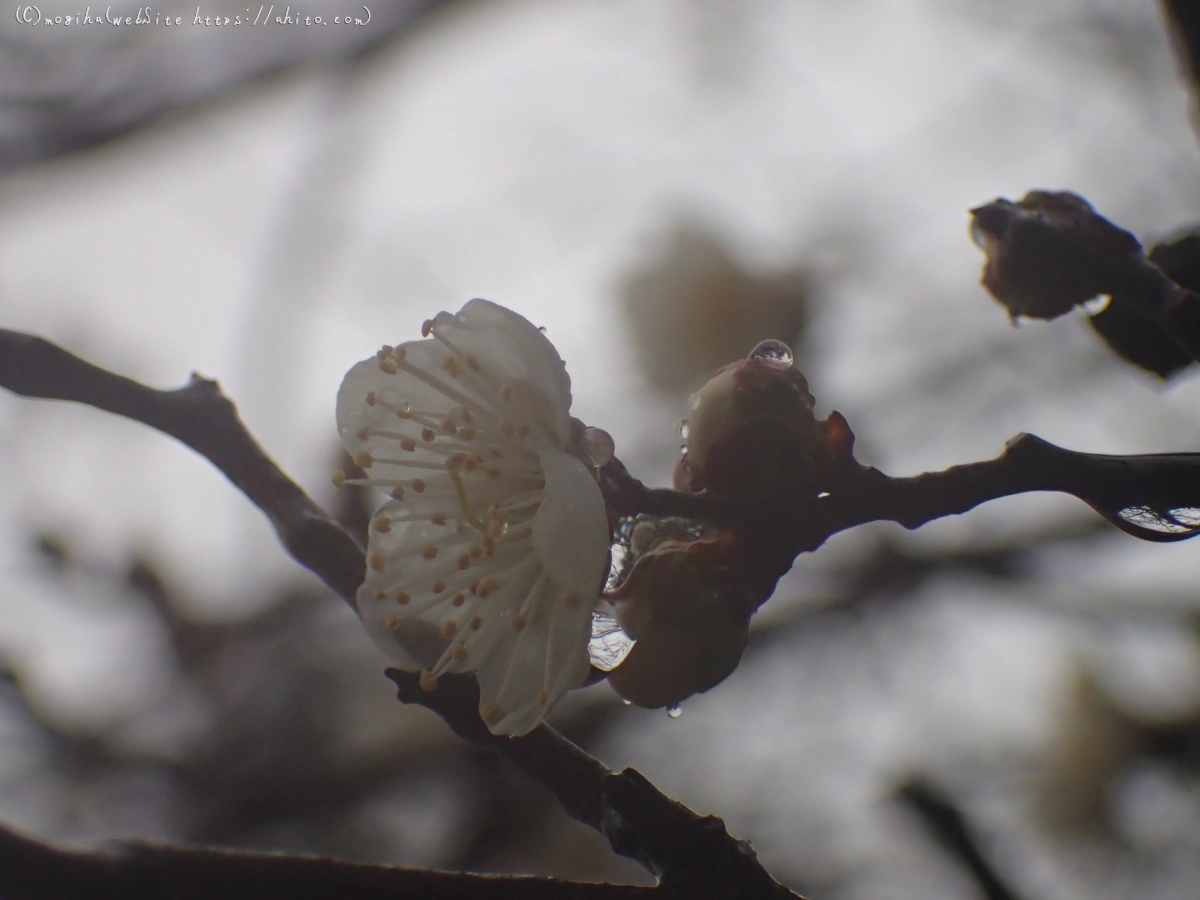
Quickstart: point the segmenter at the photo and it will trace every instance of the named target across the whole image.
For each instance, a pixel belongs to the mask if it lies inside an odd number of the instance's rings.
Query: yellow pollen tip
[[[391,531],[391,521],[388,517],[382,516],[375,519],[372,526],[376,532],[387,533]]]
[[[425,442],[430,443],[434,441],[436,437],[436,432],[432,429],[428,427],[422,428],[421,437]]]
[[[393,488],[389,495],[396,500],[403,500],[405,495],[403,487],[398,486]]]
[[[478,631],[482,627],[483,621],[481,616],[476,615],[471,619],[469,623],[469,627],[473,630]]]
[[[395,595],[396,602],[400,605],[407,605],[411,600],[411,596],[406,592],[402,590],[398,590]]]
[[[439,580],[432,582],[431,589],[432,593],[436,595],[443,593],[446,589],[446,585],[444,581]]]
[[[438,548],[433,545],[427,545],[422,550],[422,556],[427,560],[431,560],[437,557],[438,553]]]
[[[357,432],[357,436],[360,441],[365,441],[369,438],[370,434],[369,429],[364,427]]]
[[[445,463],[446,468],[451,472],[456,472],[461,469],[465,460],[465,456],[461,453],[457,453],[447,459]]]
[[[398,631],[402,628],[404,621],[404,617],[398,615],[394,615],[388,617],[385,621],[385,627],[391,631]]]
[[[398,368],[394,362],[390,359],[384,358],[379,360],[378,366],[385,374],[394,375],[398,373]]]
[[[528,624],[527,618],[523,615],[518,613],[509,620],[510,627],[515,631],[522,631]]]
[[[346,480],[346,474],[342,469],[337,469],[332,473],[331,480],[332,484],[338,489],[340,490],[344,488]]]
[[[465,600],[465,594],[460,591],[453,597],[452,604],[456,607],[460,607],[464,604]]]
[[[503,710],[499,703],[495,700],[491,700],[484,704],[480,709],[480,716],[485,722],[490,724],[499,721],[503,716]]]
[[[411,484],[411,488],[417,493],[423,493],[426,489],[426,484],[424,480],[420,479],[414,479]]]
[[[463,425],[458,431],[458,436],[464,440],[470,441],[475,438],[477,431],[473,425]]]
[[[409,438],[405,438],[400,441],[401,449],[408,452],[412,452],[416,450],[417,445],[415,441]]]
[[[362,450],[355,454],[353,459],[356,465],[363,469],[368,469],[374,464],[374,458],[369,452]]]
[[[374,553],[370,555],[368,562],[371,569],[378,572],[382,572],[385,567],[385,560],[383,554],[379,553]]]
[[[485,598],[493,591],[500,586],[501,583],[497,577],[488,575],[479,582],[478,591],[478,596]]]
[[[536,705],[538,709],[545,709],[548,703],[549,697],[548,691],[544,688],[541,688],[536,697]]]
[[[457,645],[451,652],[452,657],[458,662],[462,662],[466,660],[468,656],[468,652],[466,647],[462,645]]]
[[[445,620],[441,626],[441,633],[444,638],[449,639],[456,633],[457,626],[454,620]]]
[[[447,516],[444,514],[439,512],[433,514],[430,520],[433,525],[438,526],[445,526],[448,521]]]
[[[419,678],[419,685],[422,690],[428,692],[433,692],[437,686],[437,679],[426,669],[422,669]]]

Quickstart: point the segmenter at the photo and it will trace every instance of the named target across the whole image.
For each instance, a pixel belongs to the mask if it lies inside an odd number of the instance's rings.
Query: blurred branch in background
[[[153,37],[147,41],[145,31],[105,27],[103,39],[96,40],[94,28],[8,27],[0,35],[0,83],[5,88],[0,103],[0,174],[26,165],[92,147],[128,133],[159,118],[271,74],[315,63],[328,63],[360,56],[406,32],[432,10],[456,4],[462,0],[400,0],[370,6],[370,24],[305,28],[278,24],[191,28],[196,7],[171,7],[170,14],[184,17],[184,28],[152,27]],[[291,15],[366,17],[362,4],[331,0],[314,9],[287,7]],[[249,16],[237,3],[201,8],[200,13]]]

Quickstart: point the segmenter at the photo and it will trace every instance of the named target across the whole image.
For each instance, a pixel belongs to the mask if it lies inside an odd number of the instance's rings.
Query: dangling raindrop
[[[790,347],[783,342],[775,339],[768,339],[757,344],[749,354],[749,359],[769,359],[785,363],[790,365],[794,364],[794,356]]]
[[[635,641],[628,636],[612,616],[598,610],[592,610],[592,636],[589,642],[588,650],[591,664],[601,671],[608,672],[620,665],[634,646]]]
[[[674,430],[677,437],[682,441],[686,442],[689,433],[688,426],[688,419],[685,418],[679,421],[676,425]]]
[[[667,706],[666,714],[673,719],[678,719],[681,715],[681,709],[678,705]]]
[[[615,444],[612,437],[604,430],[594,427],[588,427],[584,433],[584,445],[595,467],[603,467],[613,458],[615,451]]]

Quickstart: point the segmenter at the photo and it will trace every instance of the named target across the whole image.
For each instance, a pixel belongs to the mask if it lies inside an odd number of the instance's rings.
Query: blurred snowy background
[[[414,338],[424,318],[482,295],[545,325],[573,376],[576,415],[611,432],[624,463],[649,483],[668,483],[688,391],[767,335],[792,341],[823,415],[836,407],[851,421],[862,460],[901,475],[992,456],[1019,430],[1080,450],[1123,453],[1200,449],[1200,381],[1187,373],[1166,387],[1110,355],[1078,315],[1014,329],[978,284],[982,256],[967,237],[967,208],[1033,188],[1072,189],[1147,242],[1200,220],[1200,160],[1188,94],[1153,0],[462,0],[437,5],[410,26],[340,44],[297,31],[193,26],[185,4],[180,28],[27,27],[0,15],[0,326],[38,333],[98,363],[160,387],[180,385],[193,369],[218,379],[266,450],[322,503],[359,522],[362,504],[328,485],[338,454],[332,403],[343,372],[380,345]],[[1027,899],[1196,897],[1200,887],[1200,542],[1150,546],[1115,532],[1067,497],[1012,498],[908,534],[895,525],[858,529],[799,561],[759,617],[741,668],[676,718],[624,706],[604,684],[577,693],[556,714],[556,725],[612,767],[636,766],[663,790],[751,840],[771,873],[814,898],[977,898],[983,894],[895,792],[915,776],[935,785],[963,811],[998,869]],[[0,397],[0,819],[60,841],[136,836],[317,852],[384,862],[645,881],[646,875],[563,815],[541,788],[454,738],[433,714],[395,703],[380,657],[349,611],[283,554],[265,520],[203,460],[149,429],[93,410]],[[81,122],[181,100],[273,70],[89,150],[58,155],[53,139]],[[355,6],[331,1],[300,6],[327,17]]]

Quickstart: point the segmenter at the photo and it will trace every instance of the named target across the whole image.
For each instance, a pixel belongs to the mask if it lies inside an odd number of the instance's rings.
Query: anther
[[[385,516],[380,516],[373,521],[373,527],[376,532],[387,533],[391,531],[391,519]]]
[[[423,493],[426,489],[426,484],[424,480],[418,478],[413,480],[411,484],[412,489],[417,493]]]
[[[355,464],[364,469],[370,468],[374,462],[374,458],[369,452],[362,450],[355,454],[354,459]]]
[[[442,421],[441,425],[443,432],[449,436],[457,436],[457,428],[453,420],[452,416],[447,416]]]
[[[472,617],[469,623],[469,627],[473,630],[478,631],[482,627],[483,621],[481,616],[476,615]]]
[[[491,700],[484,704],[480,710],[480,717],[488,724],[494,723],[501,719],[503,715],[503,710],[499,703],[495,700]]]
[[[393,500],[403,500],[405,495],[404,487],[397,486],[389,493]]]
[[[502,419],[498,424],[498,429],[503,436],[510,439],[513,438],[515,431],[513,424]]]
[[[538,709],[544,709],[548,703],[549,697],[548,691],[544,688],[541,688],[536,697],[536,705]]]
[[[377,399],[376,394],[373,390],[366,395],[366,404],[369,406],[375,406]]]
[[[415,441],[409,438],[405,438],[400,441],[401,449],[408,452],[412,452],[416,450],[417,445]]]
[[[463,553],[458,560],[458,567],[460,570],[464,570],[468,568],[471,561],[471,557],[469,553]]]
[[[465,594],[459,590],[456,594],[452,600],[452,604],[456,607],[460,607],[464,604],[465,600]]]
[[[428,427],[422,428],[421,437],[425,442],[430,443],[434,441],[436,437],[436,432],[432,429]]]
[[[419,685],[422,690],[428,692],[433,692],[437,686],[437,679],[426,669],[422,669],[419,678]]]
[[[458,431],[458,436],[464,440],[469,441],[475,438],[477,431],[473,425],[463,425]]]
[[[386,593],[381,590],[377,590],[373,592],[372,596],[374,600],[379,601],[386,599]]]
[[[392,631],[398,631],[402,628],[404,621],[404,617],[398,615],[394,615],[388,617],[385,621],[385,627]]]
[[[381,358],[378,363],[379,367],[385,374],[394,375],[398,373],[398,368],[392,360],[388,358]]]
[[[370,437],[370,433],[368,428],[364,427],[357,432],[357,436],[360,441],[365,441]]]
[[[446,359],[442,366],[443,370],[447,372],[452,379],[457,379],[461,373],[461,365],[456,357],[451,356]]]
[[[333,485],[340,490],[344,488],[346,479],[346,474],[342,469],[337,469],[332,473],[331,480]]]
[[[395,595],[396,602],[400,605],[406,605],[411,601],[411,597],[409,593],[402,590],[398,590]]]
[[[444,581],[439,580],[432,582],[431,589],[432,593],[436,595],[443,593],[446,589],[446,585]]]
[[[433,545],[427,545],[422,550],[422,556],[427,560],[431,560],[437,557],[438,553],[438,548]]]
[[[432,319],[427,319],[422,323],[421,332],[423,337],[427,337],[431,334],[434,323]]]
[[[460,645],[455,646],[451,652],[452,657],[459,662],[464,662],[468,656],[468,652],[466,647],[460,644]]]
[[[383,554],[379,553],[374,553],[370,555],[368,562],[371,569],[378,572],[382,572],[385,567],[385,560]]]
[[[438,526],[445,526],[448,521],[447,516],[443,513],[437,512],[432,515],[430,520],[433,525]]]
[[[522,631],[529,624],[527,619],[523,614],[518,613],[511,618],[509,622],[510,627],[515,631]]]
[[[441,626],[441,633],[444,638],[449,639],[453,637],[457,629],[456,621],[450,620],[445,620]]]
[[[466,357],[466,362],[469,368],[473,371],[477,371],[481,368],[478,362],[472,355],[468,354]]]
[[[501,583],[497,577],[488,575],[484,577],[479,583],[478,594],[481,598],[485,598],[493,591],[500,586]]]
[[[474,458],[467,458],[464,463],[464,468],[469,472],[473,472],[478,468],[479,464]]]

